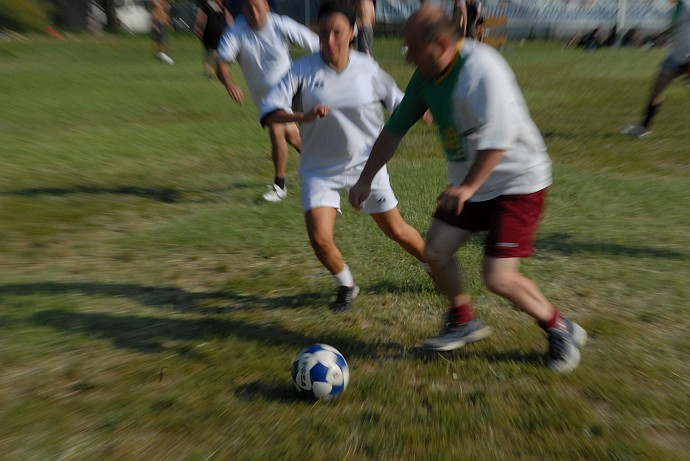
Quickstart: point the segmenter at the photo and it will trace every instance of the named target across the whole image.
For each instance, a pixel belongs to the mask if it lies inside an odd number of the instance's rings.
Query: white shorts
[[[341,192],[344,188],[348,192],[355,184],[359,178],[362,168],[357,168],[344,174],[336,176],[319,176],[303,177],[301,181],[301,187],[302,205],[305,212],[315,208],[326,207],[335,208],[340,214],[341,198]],[[385,165],[377,174],[372,182],[371,194],[363,204],[362,211],[367,214],[374,214],[387,212],[397,206],[398,202],[390,185],[388,174]]]

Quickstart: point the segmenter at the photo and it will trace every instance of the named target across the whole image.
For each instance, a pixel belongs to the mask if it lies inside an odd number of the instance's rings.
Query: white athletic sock
[[[345,286],[350,287],[354,286],[354,280],[349,268],[348,265],[344,265],[343,270],[339,273],[334,275],[337,286]]]

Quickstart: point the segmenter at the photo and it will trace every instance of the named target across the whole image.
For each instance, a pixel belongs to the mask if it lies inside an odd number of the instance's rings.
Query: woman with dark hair
[[[334,240],[336,218],[340,213],[341,191],[355,184],[368,157],[372,146],[384,123],[383,109],[394,110],[404,96],[391,76],[384,72],[370,56],[350,49],[354,38],[355,14],[346,3],[327,1],[320,5],[318,13],[318,31],[320,42],[320,51],[296,61],[280,83],[263,99],[260,110],[262,124],[285,123],[299,123],[302,143],[299,173],[302,181],[302,202],[309,239],[318,259],[334,278],[337,286],[336,300],[329,307],[339,312],[349,310],[359,291],[352,274]],[[374,178],[371,197],[363,203],[362,211],[371,216],[383,233],[420,261],[424,261],[424,242],[418,231],[404,221],[397,208],[398,203],[390,184],[388,174],[384,166]]]

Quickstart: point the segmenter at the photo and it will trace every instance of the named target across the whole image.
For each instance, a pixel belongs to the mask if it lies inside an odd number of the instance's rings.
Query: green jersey
[[[386,129],[395,136],[402,137],[426,110],[430,110],[437,125],[447,161],[449,181],[453,185],[461,184],[478,156],[485,151],[497,150],[504,151],[500,162],[470,200],[475,201],[489,200],[500,195],[527,194],[539,191],[551,184],[551,162],[540,133],[533,121],[513,73],[505,60],[495,49],[472,40],[466,40],[444,74],[438,78],[426,78],[417,71],[413,74],[403,99],[386,124]]]
[[[406,96],[385,127],[392,133],[401,137],[405,135],[409,129],[430,108],[437,126],[446,157],[448,162],[462,162],[467,161],[467,156],[463,151],[461,138],[453,122],[452,95],[465,59],[461,59],[458,54],[445,74],[438,80],[424,79],[417,70],[413,75],[406,90]]]

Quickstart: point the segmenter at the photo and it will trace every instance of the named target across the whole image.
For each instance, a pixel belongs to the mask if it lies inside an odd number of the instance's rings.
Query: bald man
[[[532,281],[519,272],[519,260],[533,253],[533,240],[548,188],[552,181],[550,159],[539,131],[532,120],[513,73],[503,58],[493,48],[463,37],[453,20],[440,9],[432,6],[424,6],[408,18],[403,30],[404,44],[407,48],[407,61],[416,67],[403,99],[377,139],[358,182],[350,191],[350,203],[358,208],[369,194],[371,181],[376,173],[394,154],[401,140],[413,124],[429,109],[437,125],[446,157],[450,186],[441,193],[426,240],[425,255],[438,289],[448,299],[449,307],[440,334],[427,340],[424,346],[433,351],[450,351],[490,335],[490,328],[475,316],[471,296],[466,292],[463,273],[453,255],[477,232],[487,231],[483,262],[483,280],[489,290],[502,296],[535,319],[546,333],[549,345],[546,365],[554,371],[564,373],[574,370],[580,362],[580,350],[587,338],[585,330],[560,314]]]

